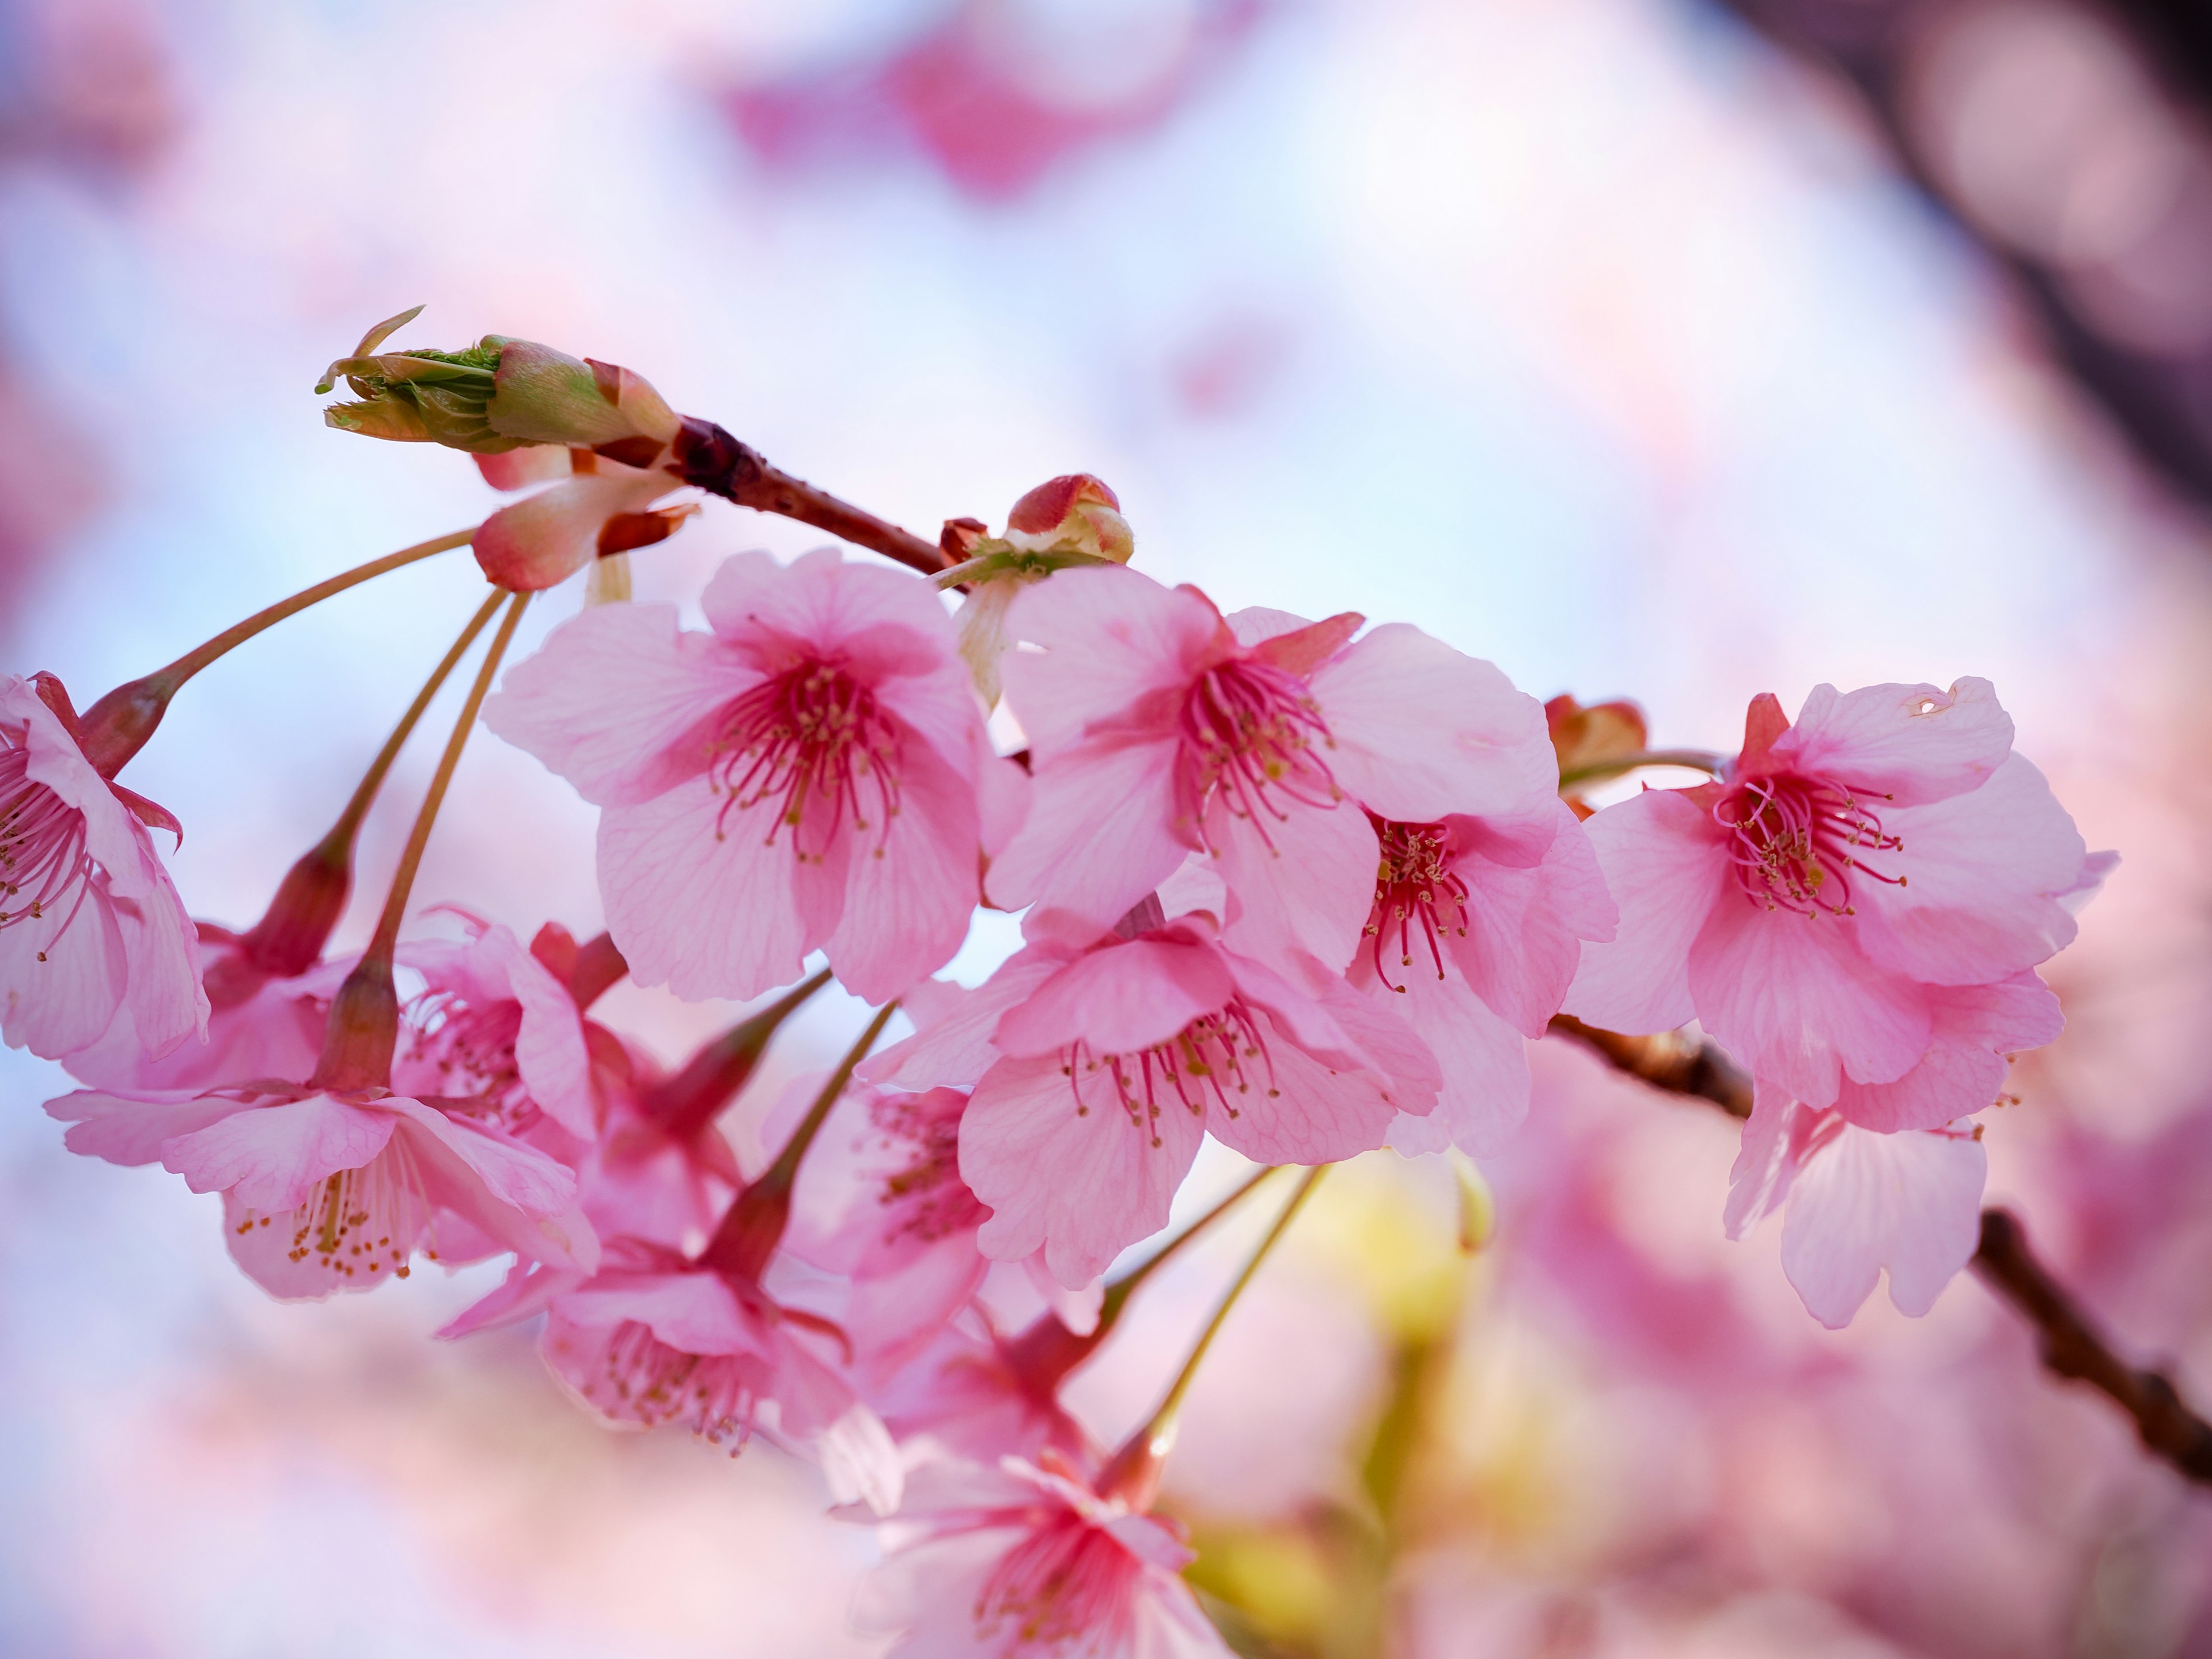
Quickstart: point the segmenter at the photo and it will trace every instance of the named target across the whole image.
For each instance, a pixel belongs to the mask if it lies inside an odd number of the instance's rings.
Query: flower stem
[[[394,874],[379,922],[367,950],[333,1000],[321,1059],[313,1078],[315,1086],[335,1091],[389,1087],[392,1056],[397,1036],[398,1007],[392,980],[392,963],[398,933],[428,840],[464,749],[531,595],[514,594],[447,744]]]
[[[652,1089],[644,1098],[644,1111],[672,1136],[694,1134],[711,1122],[744,1085],[781,1023],[830,981],[832,973],[826,968],[704,1046],[672,1077]]]
[[[1559,787],[1561,791],[1607,780],[1632,771],[1650,767],[1677,767],[1717,775],[1723,760],[1716,752],[1693,750],[1639,750],[1562,770]]]
[[[471,542],[476,532],[472,528],[429,540],[380,557],[318,583],[245,619],[153,673],[109,691],[87,711],[82,720],[84,752],[101,775],[111,779],[151,738],[175,691],[193,676],[236,647],[301,611],[370,579]]]
[[[258,975],[287,979],[305,971],[319,956],[344,907],[351,886],[353,861],[359,828],[397,757],[428,707],[507,594],[496,591],[485,601],[428,678],[386,739],[331,830],[291,867],[263,918],[238,941],[244,957]]]
[[[1261,1169],[1237,1186],[1154,1254],[1106,1285],[1100,1310],[1098,1333],[1102,1337],[1117,1318],[1131,1296],[1148,1277],[1282,1167],[1272,1165]]]
[[[826,1082],[806,1114],[775,1161],[735,1199],[698,1259],[702,1263],[732,1276],[757,1280],[780,1242],[788,1220],[792,1193],[801,1164],[830,1113],[850,1081],[852,1073],[872,1047],[898,1006],[896,1001],[884,1005]]]
[[[1155,1413],[1122,1447],[1102,1474],[1098,1488],[1103,1496],[1120,1495],[1136,1509],[1148,1508],[1164,1462],[1173,1445],[1182,1402],[1206,1354],[1235,1305],[1263,1261],[1329,1168],[1327,1164],[1314,1167],[1303,1179],[1221,1301]]]

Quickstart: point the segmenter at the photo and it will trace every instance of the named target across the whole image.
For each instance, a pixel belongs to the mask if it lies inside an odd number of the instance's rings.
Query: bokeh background
[[[1079,468],[1119,490],[1147,570],[1239,605],[1413,619],[1543,695],[1639,698],[1661,743],[1729,747],[1753,693],[1987,674],[2091,839],[2127,860],[2054,970],[2070,1024],[1989,1121],[1993,1187],[2128,1351],[2212,1401],[2212,1114],[2203,1054],[2211,998],[2212,180],[2201,9],[2048,0],[0,0],[0,650],[9,668],[58,672],[83,702],[314,577],[479,518],[494,502],[464,459],[326,431],[309,386],[371,320],[428,301],[406,343],[517,333],[629,365],[791,469],[924,532]],[[1871,1302],[1845,1334],[1820,1331],[1780,1279],[1772,1231],[1734,1246],[1719,1231],[1733,1126],[1545,1047],[1530,1129],[1493,1167],[1500,1231],[1472,1261],[1455,1251],[1449,1183],[1383,1154],[1340,1174],[1241,1311],[1196,1392],[1168,1494],[1205,1551],[1194,1576],[1245,1652],[1338,1656],[2177,1656],[2212,1654],[2212,1500],[2144,1458],[2106,1402],[2051,1382],[2017,1322],[1966,1277],[1920,1322]],[[678,1436],[609,1435],[561,1400],[521,1340],[428,1340],[481,1276],[300,1309],[270,1304],[228,1267],[211,1198],[67,1155],[38,1103],[67,1086],[52,1066],[0,1054],[0,1652],[64,1659],[860,1655],[846,1610],[872,1540],[826,1518],[815,1475],[764,1448],[734,1463]],[[196,683],[130,778],[187,825],[175,869],[195,914],[242,925],[327,819],[473,600],[465,557],[411,568],[257,641]],[[532,762],[486,738],[472,748],[418,890],[511,922],[597,929],[586,810]],[[1075,1396],[1104,1433],[1137,1420],[1243,1245],[1235,1231],[1166,1276]],[[811,545],[804,528],[719,505],[637,565],[641,593],[689,600],[727,552]],[[608,1015],[671,1058],[734,1015],[623,988]],[[365,844],[361,938],[428,766],[430,744],[405,758]],[[821,1065],[861,1015],[823,1001],[792,1029],[770,1071]],[[973,980],[1011,946],[984,928],[957,966]],[[750,1146],[775,1075],[727,1123]]]

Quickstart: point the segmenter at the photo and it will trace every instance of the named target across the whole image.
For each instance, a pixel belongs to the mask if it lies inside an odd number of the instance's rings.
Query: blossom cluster
[[[2039,977],[2113,860],[2087,850],[1985,681],[1814,690],[1794,718],[1761,695],[1731,757],[1650,750],[1632,706],[1538,702],[1496,668],[1407,623],[1237,608],[1132,568],[1134,538],[1110,489],[1084,474],[1053,480],[1017,502],[1000,532],[960,520],[907,568],[839,550],[730,558],[699,597],[706,628],[628,597],[627,556],[680,530],[697,488],[742,501],[766,464],[625,370],[495,336],[462,353],[379,351],[409,313],[332,368],[360,393],[332,425],[472,452],[492,485],[531,492],[440,548],[470,542],[494,591],[398,732],[494,618],[501,619],[372,940],[333,952],[357,828],[391,756],[246,931],[191,921],[152,839],[175,820],[114,780],[219,641],[79,713],[52,676],[0,679],[0,1013],[7,1042],[61,1062],[84,1087],[47,1104],[75,1152],[168,1170],[222,1200],[225,1242],[240,1269],[279,1299],[369,1290],[427,1261],[507,1261],[506,1279],[447,1334],[534,1320],[547,1365],[582,1405],[617,1425],[678,1425],[732,1449],[759,1435],[814,1462],[848,1514],[882,1520],[891,1553],[865,1609],[911,1653],[1218,1654],[1226,1650],[1179,1576],[1188,1546],[1151,1504],[1182,1387],[1126,1446],[1102,1448],[1060,1402],[1060,1383],[1106,1340],[1145,1267],[1109,1278],[1130,1248],[1159,1233],[1206,1137],[1259,1165],[1319,1168],[1370,1152],[1480,1160],[1510,1139],[1529,1109],[1529,1049],[1560,1016],[1628,1036],[1699,1025],[1756,1079],[1724,1222],[1733,1233],[1784,1207],[1783,1265],[1814,1316],[1844,1325],[1886,1272],[1897,1305],[1923,1313],[1973,1251],[1984,1171],[1979,1115],[2003,1100],[2008,1057],[2057,1035],[2057,1002]],[[606,936],[581,944],[555,922],[530,939],[463,911],[460,939],[409,927],[413,864],[478,714],[595,805]],[[784,1020],[831,977],[880,1012],[842,1065],[798,1085],[769,1119],[774,1161],[748,1177],[718,1125]],[[685,999],[775,1000],[674,1069],[592,1012],[623,976]],[[1020,915],[1023,945],[977,987],[940,979],[981,906]],[[589,604],[499,676],[523,603],[590,567]],[[1589,805],[1598,785],[1686,763],[1704,780]],[[880,523],[819,494],[775,507],[834,528]]]

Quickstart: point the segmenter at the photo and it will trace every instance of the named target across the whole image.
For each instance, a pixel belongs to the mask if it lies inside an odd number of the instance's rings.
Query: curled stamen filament
[[[1250,822],[1272,850],[1267,820],[1286,821],[1285,801],[1326,808],[1342,799],[1342,792],[1316,749],[1334,747],[1328,726],[1303,681],[1284,671],[1260,662],[1240,660],[1222,665],[1200,675],[1186,697],[1180,718],[1186,806],[1198,820],[1192,828],[1202,837],[1205,805],[1217,788],[1230,816]]]
[[[692,1354],[660,1340],[642,1321],[629,1320],[618,1325],[609,1338],[599,1376],[583,1382],[580,1392],[604,1413],[652,1428],[671,1422],[683,1422],[712,1445],[734,1440],[732,1456],[741,1450],[750,1435],[759,1399],[752,1375],[757,1365],[746,1356]]]
[[[1264,1089],[1270,1097],[1277,1093],[1273,1062],[1255,1012],[1239,996],[1212,1013],[1202,1016],[1166,1042],[1144,1050],[1096,1057],[1081,1043],[1066,1051],[1061,1070],[1069,1077],[1079,1115],[1087,1115],[1091,1106],[1083,1097],[1083,1079],[1103,1071],[1111,1081],[1116,1101],[1133,1125],[1150,1130],[1152,1146],[1161,1145],[1157,1126],[1164,1092],[1171,1090],[1176,1104],[1194,1116],[1203,1115],[1211,1098],[1232,1117],[1241,1115],[1240,1101],[1260,1079],[1251,1071],[1255,1060],[1265,1070]]]
[[[896,729],[878,710],[872,695],[849,675],[831,665],[815,661],[787,671],[746,692],[725,708],[718,731],[708,774],[727,796],[717,821],[717,837],[724,833],[730,811],[745,812],[766,801],[776,804],[765,842],[770,846],[787,825],[797,859],[821,862],[848,822],[854,831],[878,830],[878,857],[899,807]],[[803,838],[811,819],[820,837],[811,848]]]
[[[1728,791],[1712,808],[1715,821],[1732,834],[1731,856],[1739,884],[1748,897],[1769,908],[1786,908],[1808,916],[1821,913],[1841,916],[1853,915],[1852,872],[1887,884],[1905,886],[1905,876],[1887,874],[1865,862],[1863,854],[1900,850],[1901,838],[1886,833],[1878,814],[1847,791],[1818,781],[1779,775],[1749,780]]]
[[[1439,981],[1447,977],[1442,941],[1445,936],[1465,937],[1469,888],[1450,868],[1443,825],[1401,823],[1370,816],[1377,835],[1380,859],[1374,905],[1364,932],[1373,938],[1373,963],[1379,980],[1395,992],[1405,988],[1391,981],[1382,959],[1385,945],[1395,929],[1400,967],[1411,968],[1414,963],[1413,930],[1417,922],[1425,940],[1430,961]]]
[[[28,778],[28,750],[8,743],[8,733],[0,731],[0,928],[27,921],[40,921],[66,902],[70,908],[62,926],[68,927],[88,896],[96,866],[89,854],[84,816],[50,787]]]

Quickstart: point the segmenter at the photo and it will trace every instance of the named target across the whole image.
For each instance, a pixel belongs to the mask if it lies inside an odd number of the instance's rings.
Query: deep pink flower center
[[[409,1061],[428,1069],[435,1078],[434,1103],[447,1111],[493,1119],[512,1133],[527,1128],[542,1115],[522,1079],[515,1050],[523,1013],[519,1001],[504,999],[479,1007],[453,992],[433,991],[414,999],[407,1007]],[[410,1087],[421,1090],[424,1080],[418,1075],[410,1079]]]
[[[720,716],[708,773],[726,796],[717,825],[718,839],[726,830],[729,815],[767,804],[774,807],[765,841],[770,846],[787,826],[795,857],[822,862],[834,840],[846,830],[878,833],[877,857],[899,807],[897,727],[878,708],[873,694],[842,668],[818,660],[799,665],[765,681],[728,704]]]
[[[1747,780],[1728,788],[1712,807],[1714,820],[1729,833],[1735,873],[1742,890],[1753,903],[1806,915],[1852,915],[1852,884],[1856,876],[1902,887],[1906,878],[1887,873],[1865,861],[1868,856],[1899,851],[1902,839],[1886,833],[1876,811],[1846,790],[1816,778],[1780,773]]]
[[[884,1180],[878,1201],[890,1213],[890,1237],[927,1243],[980,1225],[989,1212],[957,1174],[957,1152],[960,1114],[942,1109],[925,1097],[887,1094],[876,1097],[869,1105],[871,1121],[885,1139],[909,1150],[912,1162]]]
[[[1203,1115],[1210,1100],[1235,1117],[1256,1084],[1270,1099],[1278,1096],[1266,1040],[1255,1011],[1239,996],[1191,1023],[1170,1041],[1143,1050],[1100,1056],[1080,1043],[1063,1052],[1062,1073],[1069,1077],[1080,1116],[1091,1109],[1085,1089],[1096,1097],[1103,1084],[1133,1124],[1150,1132],[1152,1146],[1161,1145],[1157,1126],[1161,1111],[1170,1102],[1195,1116]]]
[[[1396,992],[1405,988],[1391,981],[1383,960],[1393,939],[1400,968],[1413,967],[1416,952],[1415,930],[1439,981],[1446,977],[1442,940],[1448,936],[1465,937],[1468,885],[1451,870],[1444,825],[1388,822],[1369,814],[1378,840],[1379,866],[1373,906],[1364,932],[1373,939],[1373,964],[1380,980]]]
[[[1326,723],[1305,683],[1285,670],[1247,658],[1224,663],[1200,676],[1186,694],[1179,719],[1178,795],[1193,834],[1204,842],[1204,811],[1216,790],[1230,815],[1249,821],[1272,848],[1269,823],[1286,820],[1288,802],[1328,808],[1343,796],[1320,751],[1334,746]]]
[[[84,817],[51,788],[27,777],[28,751],[9,743],[6,732],[0,734],[0,928],[66,910],[63,925],[66,927],[86,897],[95,866],[88,852]]]
[[[288,1260],[320,1269],[337,1279],[374,1279],[388,1271],[396,1278],[409,1277],[409,1261],[426,1237],[432,1242],[422,1253],[435,1261],[434,1214],[411,1151],[403,1138],[397,1135],[364,1167],[333,1173],[319,1184],[300,1207],[273,1214],[245,1210],[234,1230],[242,1237],[266,1228],[290,1229]]]
[[[1051,1649],[1080,1641],[1087,1652],[1118,1654],[1133,1651],[1133,1598],[1143,1565],[1108,1534],[1071,1512],[1063,1511],[1036,1524],[995,1564],[981,1586],[973,1608],[975,1632],[981,1641],[1005,1640],[1008,1655],[1027,1648]]]
[[[653,1428],[673,1421],[689,1425],[697,1436],[717,1446],[734,1439],[733,1456],[751,1434],[758,1401],[758,1361],[744,1355],[704,1355],[688,1352],[660,1340],[644,1322],[625,1320],[612,1331],[597,1374],[583,1376],[579,1390],[606,1416]]]

